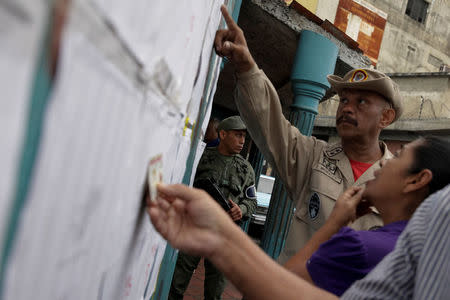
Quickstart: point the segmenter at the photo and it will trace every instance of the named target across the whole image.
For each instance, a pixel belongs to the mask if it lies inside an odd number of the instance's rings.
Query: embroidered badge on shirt
[[[341,147],[337,147],[332,149],[331,149],[327,151],[326,150],[326,155],[330,157],[334,156],[342,152],[343,150],[343,148]]]
[[[323,165],[330,173],[335,174],[337,169],[336,160],[330,159],[329,159],[326,157],[324,155],[321,163],[322,167]]]
[[[316,193],[314,193],[311,197],[309,201],[308,209],[310,218],[314,220],[317,216],[319,212],[320,206],[320,199],[318,194]]]

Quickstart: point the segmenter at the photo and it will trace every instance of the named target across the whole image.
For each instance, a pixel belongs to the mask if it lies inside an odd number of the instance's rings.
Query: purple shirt
[[[307,269],[313,281],[317,286],[337,295],[340,296],[357,280],[361,279],[373,269],[387,254],[393,250],[398,237],[406,226],[408,221],[398,221],[374,230],[366,231],[356,231],[348,227],[341,228],[339,232],[332,236],[330,240],[322,244],[316,252],[312,255],[307,264]]]

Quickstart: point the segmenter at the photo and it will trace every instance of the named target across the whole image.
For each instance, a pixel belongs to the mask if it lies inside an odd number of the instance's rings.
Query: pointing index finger
[[[230,15],[225,5],[222,4],[221,7],[221,11],[227,25],[229,29],[233,29],[237,28],[237,25]]]

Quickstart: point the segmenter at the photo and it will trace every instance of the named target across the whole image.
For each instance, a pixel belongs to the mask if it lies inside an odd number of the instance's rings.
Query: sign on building
[[[358,45],[371,60],[374,66],[377,64],[379,52],[383,36],[384,30],[386,24],[387,14],[362,0],[340,0],[337,11],[334,25],[360,44]]]

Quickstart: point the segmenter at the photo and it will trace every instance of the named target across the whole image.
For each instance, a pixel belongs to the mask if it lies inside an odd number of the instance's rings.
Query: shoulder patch
[[[255,185],[253,185],[249,186],[245,191],[245,194],[246,198],[251,199],[256,199],[256,190]]]
[[[344,149],[340,146],[339,146],[337,147],[336,147],[326,151],[325,152],[328,157],[331,157],[336,155],[342,152],[343,150]]]
[[[337,167],[336,160],[330,159],[325,156],[324,155],[321,164],[324,167],[332,174],[335,174],[337,169]]]
[[[314,192],[309,201],[308,208],[309,216],[311,219],[315,219],[319,213],[320,207],[320,198],[318,194]]]

